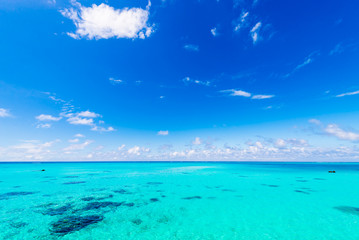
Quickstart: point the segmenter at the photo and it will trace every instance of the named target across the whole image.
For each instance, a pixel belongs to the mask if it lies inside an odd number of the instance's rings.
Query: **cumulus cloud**
[[[10,117],[11,115],[9,112],[9,110],[2,108],[0,108],[0,117]]]
[[[164,136],[165,136],[169,135],[169,131],[167,130],[165,131],[161,130],[159,131],[158,131],[157,135]]]
[[[352,141],[358,141],[359,139],[359,134],[354,132],[344,130],[335,124],[329,124],[324,130],[324,132],[330,135],[337,137],[338,139]]]
[[[62,119],[62,117],[55,117],[51,115],[42,114],[40,115],[35,117],[37,120],[42,121],[58,121]]]
[[[94,122],[92,118],[81,118],[77,116],[73,117],[71,117],[66,120],[71,124],[76,125],[86,125],[91,126],[95,123]]]
[[[80,117],[95,118],[100,117],[100,114],[94,113],[95,112],[91,112],[88,110],[86,111],[84,111],[77,113],[77,116]]]
[[[308,122],[316,125],[321,125],[321,121],[316,119],[311,119],[309,120],[308,121]]]
[[[214,36],[218,36],[218,31],[216,27],[215,27],[210,30],[212,35]]]
[[[358,91],[343,93],[335,96],[337,97],[341,97],[355,95],[359,94],[359,89]]]
[[[194,141],[192,141],[192,144],[195,145],[200,145],[202,142],[200,138],[201,137],[196,137]]]
[[[132,155],[136,155],[138,156],[144,153],[146,153],[150,152],[150,149],[148,148],[136,146],[133,147],[129,149],[128,148],[128,152],[127,150],[128,154]]]
[[[94,4],[90,7],[86,7],[75,1],[73,1],[73,7],[64,9],[60,11],[63,16],[72,20],[76,27],[76,31],[73,33],[68,33],[69,36],[76,39],[84,38],[91,39],[127,38],[134,39],[139,38],[143,39],[150,36],[153,32],[153,26],[148,24],[151,3],[149,2],[145,9],[139,8],[129,8],[117,9],[104,3],[98,5]]]
[[[184,49],[188,50],[189,51],[193,51],[198,52],[199,50],[199,46],[198,45],[190,44],[186,44],[188,45],[184,45]]]
[[[105,132],[111,132],[116,130],[112,127],[107,127],[107,128],[96,126],[98,125],[94,125],[91,129],[92,131]]]
[[[74,137],[81,138],[86,137],[82,134],[78,134],[74,135]]]

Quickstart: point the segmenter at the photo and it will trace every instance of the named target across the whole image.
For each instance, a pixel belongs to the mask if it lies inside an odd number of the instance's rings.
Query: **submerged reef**
[[[50,230],[51,234],[55,235],[64,236],[64,235],[78,231],[88,226],[99,222],[103,220],[103,216],[99,215],[90,215],[86,216],[69,216],[62,218],[55,222],[51,224]]]
[[[193,196],[189,197],[185,197],[181,199],[187,200],[198,199],[202,199],[202,197],[200,196]]]
[[[37,193],[38,192],[7,192],[9,193],[0,194],[0,200],[4,200],[8,199],[12,197],[21,196],[29,195]]]
[[[359,208],[350,206],[337,206],[333,208],[335,209],[345,213],[350,214],[358,215],[359,217]]]

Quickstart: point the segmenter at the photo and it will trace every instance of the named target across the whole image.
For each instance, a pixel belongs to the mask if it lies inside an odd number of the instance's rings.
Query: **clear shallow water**
[[[125,239],[192,239],[281,239],[342,240],[359,239],[359,164],[304,164],[246,163],[41,163],[15,163],[9,164],[1,163],[0,168],[0,239]],[[327,170],[336,170],[336,174],[330,174]]]

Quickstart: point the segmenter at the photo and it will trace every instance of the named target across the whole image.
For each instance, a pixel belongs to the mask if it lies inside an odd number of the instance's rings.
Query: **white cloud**
[[[42,121],[58,121],[62,119],[62,117],[55,117],[51,115],[42,114],[40,115],[35,117],[37,120]]]
[[[102,115],[92,112],[91,113],[88,109],[87,111],[83,111],[79,113],[77,113],[77,117],[81,117],[92,118],[96,118],[101,116]]]
[[[355,95],[359,94],[359,89],[358,91],[343,93],[335,96],[337,97],[341,97]]]
[[[42,123],[38,124],[37,124],[36,128],[50,128],[51,126],[51,124],[47,123],[44,124]]]
[[[157,135],[164,136],[165,136],[169,135],[169,131],[167,129],[166,131],[160,130],[162,131],[158,131]]]
[[[295,72],[304,67],[308,65],[313,62],[316,56],[320,55],[320,52],[318,51],[314,51],[305,58],[304,62],[298,65],[289,73],[284,76],[286,78],[288,77]]]
[[[189,51],[193,51],[198,52],[199,50],[199,46],[198,45],[190,44],[186,44],[188,45],[184,45],[184,49],[188,50]]]
[[[11,115],[9,112],[9,110],[2,108],[0,108],[0,117],[10,117]]]
[[[76,125],[85,125],[92,126],[94,123],[92,118],[85,118],[75,117],[71,117],[66,120],[71,124]]]
[[[229,89],[227,90],[223,90],[219,92],[224,92],[224,93],[228,92],[230,96],[238,96],[247,97],[251,97],[251,93],[243,91],[244,90]]]
[[[73,139],[71,139],[67,141],[71,143],[75,143],[79,142],[79,139],[77,138]]]
[[[92,141],[88,140],[80,144],[73,144],[63,149],[65,151],[71,151],[82,150],[84,149],[94,141]]]
[[[214,36],[218,36],[218,32],[216,27],[215,27],[210,30],[212,35]]]
[[[132,155],[136,155],[138,156],[144,153],[147,153],[151,151],[149,150],[151,149],[142,147],[136,146],[133,147],[129,149],[128,148],[128,152],[127,150],[128,154]]]
[[[211,82],[209,81],[202,81],[194,79],[191,79],[190,77],[186,77],[181,80],[185,83],[191,83],[200,85],[209,86],[211,85]]]
[[[76,27],[75,33],[68,33],[69,36],[78,39],[82,38],[93,39],[125,38],[130,38],[132,39],[139,38],[143,39],[150,36],[153,31],[153,26],[148,25],[149,11],[151,5],[150,1],[145,9],[139,8],[130,8],[116,9],[103,3],[99,5],[94,4],[90,7],[85,7],[73,0],[73,7],[59,11],[63,16],[72,20]]]
[[[321,125],[321,121],[316,119],[311,119],[309,120],[308,121],[308,122],[316,125]]]
[[[247,25],[246,20],[249,14],[249,12],[243,11],[241,15],[234,28],[235,33],[236,32],[243,28],[244,27],[248,26]]]
[[[256,44],[258,42],[259,38],[259,32],[262,25],[262,23],[261,22],[257,22],[255,26],[251,29],[250,33],[253,41],[253,44]]]
[[[111,132],[116,130],[112,127],[111,126],[106,128],[97,126],[96,125],[91,128],[92,131],[105,132]]]
[[[256,95],[252,96],[252,99],[267,99],[275,97],[275,95]]]
[[[124,149],[126,145],[124,144],[122,144],[122,145],[118,147],[118,151],[120,151]]]
[[[81,138],[86,137],[82,134],[77,134],[73,137]]]
[[[112,76],[111,78],[110,76],[109,81],[114,84],[119,84],[123,83],[123,80],[113,78]]]
[[[197,136],[193,142],[192,140],[192,144],[195,145],[200,145],[202,142],[200,138],[198,137]]]
[[[354,132],[346,131],[340,128],[335,124],[329,124],[324,130],[324,132],[328,134],[336,137],[342,140],[355,141],[359,140],[359,134]]]

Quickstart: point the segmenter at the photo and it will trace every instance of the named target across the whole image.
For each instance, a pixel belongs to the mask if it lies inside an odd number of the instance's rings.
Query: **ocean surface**
[[[95,240],[110,239],[129,239],[133,240],[172,239],[190,240],[201,239],[237,239],[260,240],[274,239],[293,240],[359,240],[359,164],[347,163],[336,164],[316,163],[166,163],[0,163],[0,239],[42,239],[46,240],[57,239]],[[327,173],[334,169],[336,173]]]

